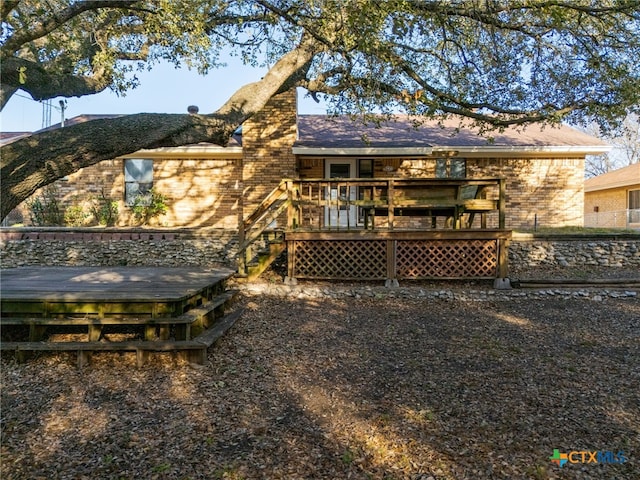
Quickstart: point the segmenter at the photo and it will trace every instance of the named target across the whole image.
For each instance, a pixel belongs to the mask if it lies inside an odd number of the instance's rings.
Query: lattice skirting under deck
[[[439,240],[418,241],[398,241],[396,255],[396,274],[398,279],[438,278],[495,278],[497,265],[497,240]]]
[[[472,278],[496,278],[498,274],[499,250],[498,239],[461,239],[439,240],[428,239],[410,240],[300,240],[288,241],[289,259],[289,275],[298,278],[356,280],[375,280],[393,278],[401,279]]]
[[[385,279],[387,274],[387,242],[383,240],[337,240],[333,241],[296,241],[288,243],[288,248],[293,249],[295,277],[300,278],[370,280]]]

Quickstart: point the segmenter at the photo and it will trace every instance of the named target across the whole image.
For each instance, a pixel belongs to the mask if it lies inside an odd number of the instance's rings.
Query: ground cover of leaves
[[[18,365],[6,354],[2,361],[2,479],[13,479],[515,479],[640,479],[640,298],[593,300],[581,299],[517,299],[476,302],[398,299],[381,296],[348,299],[275,297],[244,292],[235,306],[245,311],[232,329],[210,351],[207,365],[195,367],[161,354],[139,369],[132,354],[95,354],[91,367],[78,370],[70,354],[44,354]],[[554,450],[564,451],[622,451],[627,461],[621,464],[568,464],[560,468],[549,460]]]

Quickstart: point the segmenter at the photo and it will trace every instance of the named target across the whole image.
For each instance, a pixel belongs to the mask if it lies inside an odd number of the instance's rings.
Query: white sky
[[[65,119],[84,114],[178,113],[186,113],[188,105],[197,105],[202,113],[210,113],[220,107],[237,88],[249,82],[258,80],[265,71],[242,65],[238,60],[230,59],[228,67],[222,67],[203,76],[194,71],[183,69],[177,70],[171,65],[165,64],[157,65],[149,72],[145,71],[136,73],[141,83],[139,87],[120,97],[110,90],[93,95],[67,98]],[[43,127],[43,106],[41,102],[32,100],[28,94],[19,90],[9,101],[0,114],[0,131],[6,132],[25,131],[36,131]],[[325,106],[316,102],[299,92],[299,113],[325,114]],[[61,119],[60,98],[52,99],[51,124],[59,123]]]

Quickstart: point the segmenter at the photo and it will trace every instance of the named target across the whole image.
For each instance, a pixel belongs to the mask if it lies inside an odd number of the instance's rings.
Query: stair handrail
[[[245,276],[247,272],[247,251],[251,246],[270,225],[266,224],[260,227],[249,236],[249,232],[255,229],[259,221],[265,217],[269,212],[282,212],[284,208],[288,208],[291,202],[291,197],[289,191],[289,181],[283,179],[261,202],[251,214],[241,222],[238,238],[238,273]],[[278,204],[281,199],[283,202]]]

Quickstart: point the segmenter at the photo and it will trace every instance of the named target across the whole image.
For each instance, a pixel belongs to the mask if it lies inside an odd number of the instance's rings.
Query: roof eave
[[[198,157],[203,158],[215,158],[238,159],[243,157],[243,151],[241,146],[227,147],[223,147],[216,145],[188,145],[177,147],[162,147],[154,149],[143,149],[133,153],[121,156],[120,158],[147,158],[151,159],[156,158],[181,158],[181,159]]]
[[[293,148],[293,154],[298,155],[329,156],[428,156],[432,154],[432,147],[309,147],[299,146]]]
[[[468,157],[507,157],[511,158],[524,157],[542,157],[552,155],[556,156],[559,155],[577,157],[588,155],[595,155],[609,152],[613,147],[604,144],[603,146],[474,146],[443,146],[434,147],[433,154],[436,155],[440,152],[445,153],[456,152],[457,156]]]
[[[585,193],[607,190],[622,188],[632,188],[630,187],[640,186],[640,180],[634,182],[630,180],[621,180],[623,181],[609,183],[607,184],[594,186],[592,187],[585,183],[584,190]]]
[[[552,155],[559,155],[577,157],[588,155],[595,155],[609,152],[613,147],[606,145],[601,146],[463,146],[412,147],[309,147],[301,146],[293,147],[293,153],[297,155],[320,156],[435,156],[446,153],[449,157],[452,152],[457,156],[470,158],[475,157],[540,157]]]

